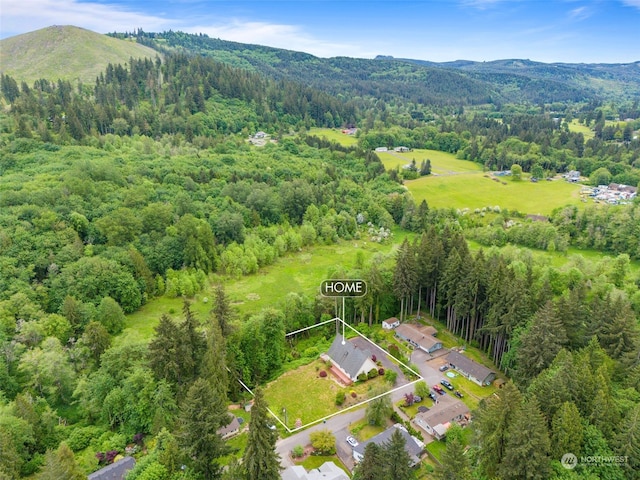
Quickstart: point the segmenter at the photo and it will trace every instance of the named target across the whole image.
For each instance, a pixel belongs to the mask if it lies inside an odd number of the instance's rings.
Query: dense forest
[[[230,280],[254,273],[284,256],[345,240],[374,241],[372,232],[400,229],[411,237],[394,254],[333,271],[336,278],[362,277],[371,285],[366,297],[347,304],[346,320],[375,336],[375,327],[388,316],[431,315],[465,343],[483,350],[512,381],[477,410],[470,455],[457,455],[455,441],[446,450],[453,472],[474,472],[469,478],[519,478],[536,471],[534,478],[639,478],[640,346],[640,279],[629,264],[640,257],[640,204],[584,209],[558,207],[547,225],[526,221],[522,212],[499,211],[480,219],[415,203],[402,184],[404,172],[386,171],[372,149],[381,145],[436,149],[499,171],[519,164],[526,173],[541,168],[543,175],[578,169],[595,180],[639,185],[638,103],[486,104],[481,95],[452,102],[377,92],[364,78],[361,96],[345,98],[319,84],[308,87],[290,78],[275,78],[205,56],[166,52],[154,61],[131,59],[127,65],[110,65],[92,86],[42,80],[29,85],[2,74],[0,86],[5,106],[0,120],[0,478],[80,478],[124,452],[139,454],[139,464],[129,478],[270,478],[274,471],[273,442],[259,388],[252,414],[250,438],[242,465],[229,458],[234,452],[215,432],[228,423],[226,403],[245,398],[237,380],[256,388],[319,352],[284,341],[284,333],[333,317],[334,305],[317,297],[291,293],[285,301],[245,318],[236,315],[222,284],[215,286],[210,315],[200,318],[187,300],[210,286],[212,277]],[[183,311],[161,314],[150,341],[127,340],[121,336],[126,316],[158,297],[185,297]],[[614,258],[591,262],[574,256],[562,267],[506,244],[561,251],[573,245],[613,254]],[[567,451],[589,455],[621,455],[630,458],[622,467],[562,469],[558,458]],[[358,146],[347,148],[309,134],[310,127],[359,125]],[[272,138],[262,147],[251,146],[246,139],[261,129]],[[570,130],[572,120],[593,130],[593,139]],[[465,238],[473,238],[488,248],[471,251]],[[178,45],[203,42],[200,36],[186,36]],[[323,331],[315,341],[322,345],[331,333]],[[258,466],[251,459],[261,455],[270,460]],[[519,222],[513,230],[502,228],[509,219]]]

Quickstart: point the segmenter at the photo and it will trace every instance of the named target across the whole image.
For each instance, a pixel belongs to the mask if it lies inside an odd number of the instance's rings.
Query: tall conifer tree
[[[246,480],[253,480],[276,479],[280,477],[280,458],[275,450],[275,446],[277,438],[277,433],[270,428],[269,414],[262,390],[259,388],[255,390],[254,403],[251,410],[251,414],[247,444],[243,458],[243,465],[246,471]]]

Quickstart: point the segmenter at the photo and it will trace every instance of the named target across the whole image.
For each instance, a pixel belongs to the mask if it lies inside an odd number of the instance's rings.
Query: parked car
[[[446,394],[445,393],[441,386],[436,384],[436,385],[433,386],[433,388],[438,394],[442,395]]]
[[[452,384],[446,380],[441,380],[440,383],[448,389],[451,390],[455,389],[454,388]]]
[[[422,397],[418,395],[414,395],[413,398],[414,403],[418,403],[422,402]]]
[[[448,365],[445,364],[439,367],[439,371],[443,372],[449,369]]]
[[[358,443],[356,439],[352,436],[347,436],[346,439],[347,443],[353,447],[359,446],[358,445]]]
[[[463,398],[463,394],[461,392],[457,391],[455,391],[454,394],[455,395],[459,398]]]
[[[434,393],[433,392],[429,392],[429,396],[434,402],[436,401],[436,397]]]

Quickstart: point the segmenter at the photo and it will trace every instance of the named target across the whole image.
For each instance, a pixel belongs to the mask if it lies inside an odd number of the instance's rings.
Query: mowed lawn
[[[311,128],[308,135],[313,135],[321,138],[325,138],[328,140],[336,142],[344,146],[356,146],[358,141],[355,135],[349,135],[342,133],[341,129],[317,128]]]
[[[577,119],[573,119],[569,126],[569,131],[577,133],[582,133],[585,139],[586,140],[594,138],[595,134],[593,130],[589,127],[583,124],[579,123]]]
[[[532,183],[528,181],[514,182],[508,177],[498,182],[479,174],[440,176],[428,176],[405,182],[417,205],[425,198],[429,205],[436,208],[454,208],[459,209],[468,208],[472,209],[493,206],[498,206],[503,209],[516,210],[523,213],[548,215],[556,208],[569,204],[582,206],[579,193],[582,186],[558,180],[547,182]]]
[[[460,173],[477,172],[482,171],[482,166],[474,162],[457,159],[454,154],[434,150],[422,149],[417,149],[412,151],[403,153],[393,152],[376,152],[386,169],[389,170],[409,164],[415,159],[418,169],[423,160],[430,159],[432,167],[432,172],[434,175],[447,175]]]
[[[389,385],[385,382],[382,376],[346,387],[340,385],[335,381],[330,373],[324,378],[319,377],[318,370],[326,368],[323,361],[317,360],[309,364],[283,374],[264,388],[265,399],[273,412],[284,422],[283,408],[287,413],[287,426],[291,428],[295,427],[296,420],[300,419],[303,425],[339,411],[349,406],[366,400],[368,391],[372,388],[381,387],[390,391]],[[336,393],[343,389],[347,394],[347,400],[344,405],[339,407],[335,403]],[[350,396],[351,391],[357,392],[356,399]]]

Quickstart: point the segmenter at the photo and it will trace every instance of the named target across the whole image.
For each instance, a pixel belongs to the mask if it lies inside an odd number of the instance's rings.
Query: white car
[[[357,440],[353,437],[351,436],[347,436],[346,440],[352,447],[356,447],[358,444]]]

